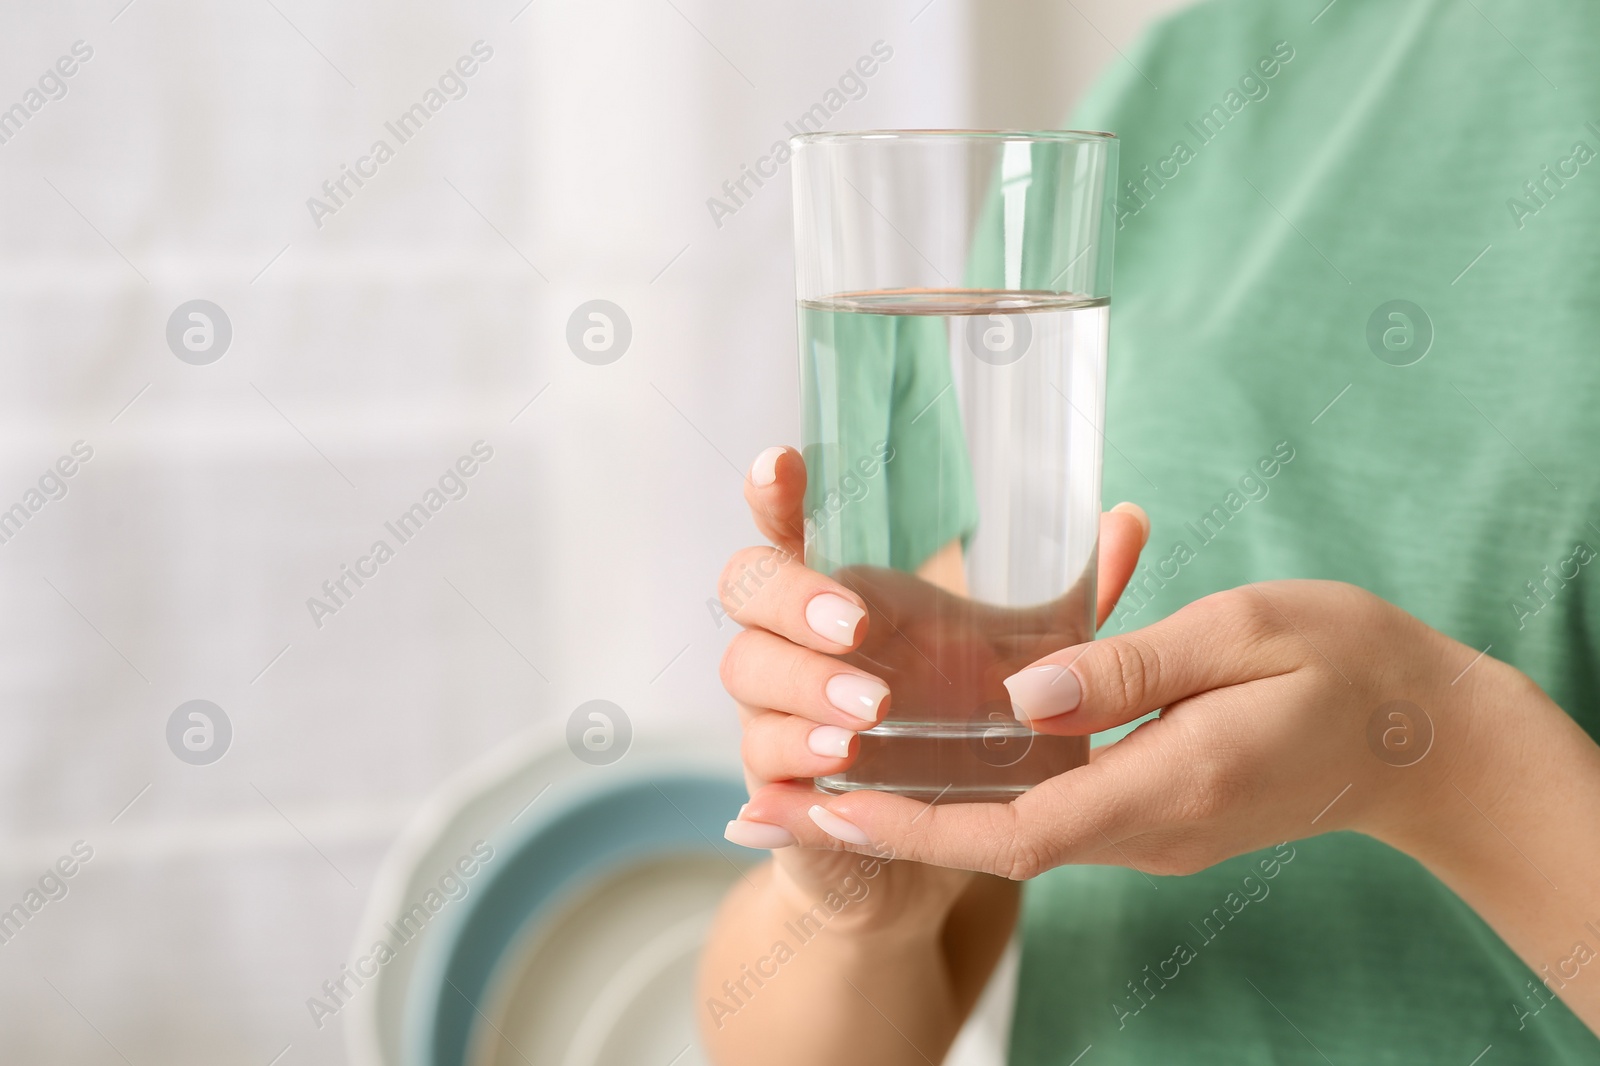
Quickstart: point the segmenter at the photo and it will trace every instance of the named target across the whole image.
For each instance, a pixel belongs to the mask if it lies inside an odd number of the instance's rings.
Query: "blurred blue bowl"
[[[460,1066],[554,1061],[587,1066],[620,1066],[637,1060],[686,1066],[701,1059],[695,1041],[690,975],[714,905],[744,869],[765,856],[723,841],[722,829],[746,797],[736,762],[688,767],[668,752],[634,753],[617,765],[587,768],[555,784],[505,830],[488,838],[496,855],[477,872],[468,895],[443,909],[418,952],[406,996],[403,1061],[430,1066]]]

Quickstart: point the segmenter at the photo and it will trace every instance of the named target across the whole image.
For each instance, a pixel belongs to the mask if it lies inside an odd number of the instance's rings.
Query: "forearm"
[[[1015,920],[1015,886],[981,884],[966,893],[945,922],[905,923],[879,916],[851,922],[846,909],[827,921],[805,920],[812,911],[789,887],[778,888],[770,864],[754,871],[730,893],[715,921],[701,964],[696,998],[704,1046],[720,1066],[805,1064],[926,1064],[941,1061],[992,970]]]
[[[1432,789],[1427,816],[1394,841],[1420,861],[1470,905],[1539,976],[1543,1000],[1557,995],[1593,1030],[1600,1034],[1600,748],[1532,682],[1508,666],[1489,660],[1470,697],[1466,751]],[[1540,1001],[1530,997],[1526,1010],[1532,1013]]]

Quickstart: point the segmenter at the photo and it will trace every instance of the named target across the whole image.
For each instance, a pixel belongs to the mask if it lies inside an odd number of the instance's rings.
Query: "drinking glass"
[[[869,609],[864,643],[846,659],[883,679],[890,689],[888,713],[877,726],[859,735],[857,756],[848,770],[815,781],[826,792],[872,788],[936,802],[1008,800],[1050,777],[1088,762],[1088,738],[1038,735],[1016,718],[1002,680],[1042,656],[1093,638],[1106,349],[1113,247],[1117,141],[1105,132],[906,131],[806,134],[792,140],[796,265],[802,389],[806,564],[857,591]]]

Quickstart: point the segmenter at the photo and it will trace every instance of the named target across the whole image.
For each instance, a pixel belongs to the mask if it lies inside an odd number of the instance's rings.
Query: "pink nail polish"
[[[1011,697],[1015,717],[1023,723],[1057,716],[1075,710],[1081,701],[1082,696],[1081,687],[1075,674],[1065,666],[1049,664],[1025,669],[1002,681]]]
[[[805,607],[806,620],[811,629],[826,640],[848,646],[852,641],[857,627],[866,613],[848,600],[834,593],[824,592],[812,597]]]
[[[859,827],[819,805],[814,805],[808,809],[808,815],[815,824],[830,836],[850,844],[864,846],[872,844],[871,838]]]
[[[822,725],[811,730],[807,739],[807,745],[810,751],[819,756],[831,758],[847,758],[850,742],[855,735],[851,730],[831,725]]]
[[[876,723],[883,701],[889,694],[889,689],[878,681],[856,674],[838,674],[828,680],[825,686],[825,695],[832,706],[865,722]]]
[[[728,822],[724,832],[724,838],[735,844],[752,849],[770,850],[793,846],[797,841],[789,831],[781,826],[760,822],[736,820]]]
[[[750,477],[752,483],[758,487],[765,487],[774,483],[776,479],[776,464],[786,450],[782,447],[772,447],[765,450],[758,455],[751,468]]]

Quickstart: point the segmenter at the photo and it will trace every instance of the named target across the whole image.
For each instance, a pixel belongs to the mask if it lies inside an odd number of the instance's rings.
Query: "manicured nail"
[[[1081,685],[1070,669],[1057,665],[1042,665],[1028,668],[1004,679],[1003,683],[1010,694],[1015,717],[1020,721],[1025,722],[1053,717],[1075,710],[1082,699]]]
[[[834,593],[825,592],[815,596],[806,604],[805,613],[808,624],[815,633],[827,640],[847,646],[851,644],[857,627],[866,613],[848,600]]]
[[[796,839],[787,829],[774,824],[752,821],[735,820],[728,822],[724,832],[724,838],[737,845],[752,849],[773,850],[792,846],[796,844]]]
[[[844,842],[859,845],[869,845],[873,842],[862,829],[820,805],[814,805],[808,809],[808,815],[816,825],[829,835]]]
[[[1139,523],[1142,529],[1142,541],[1147,543],[1150,535],[1151,527],[1150,520],[1146,512],[1138,505],[1131,502],[1121,502],[1111,508],[1111,512],[1125,513],[1134,517]]]
[[[855,734],[850,730],[831,725],[823,725],[815,728],[808,734],[807,745],[810,751],[819,756],[834,758],[843,758],[847,756],[850,743]]]
[[[825,687],[825,693],[828,700],[834,707],[866,722],[876,723],[884,699],[889,695],[889,689],[878,681],[856,674],[838,674],[828,680]]]
[[[752,465],[750,476],[752,483],[758,487],[764,487],[773,484],[776,479],[776,464],[785,451],[784,447],[771,447],[759,454]]]

